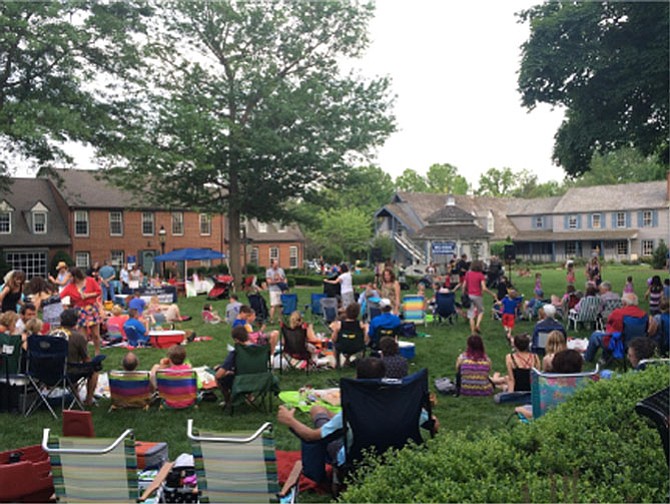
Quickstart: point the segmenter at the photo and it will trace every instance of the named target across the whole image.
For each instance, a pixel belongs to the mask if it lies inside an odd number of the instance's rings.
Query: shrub
[[[517,425],[510,430],[441,434],[421,447],[410,447],[366,460],[368,465],[354,475],[352,483],[342,496],[344,502],[644,502],[666,501],[669,480],[666,462],[658,434],[648,421],[634,412],[636,402],[666,386],[670,378],[668,366],[657,366],[642,372],[633,372],[594,384],[579,391],[567,402],[529,425]]]
[[[664,240],[660,239],[659,244],[653,254],[652,261],[652,267],[655,269],[665,269],[668,255],[668,248]]]

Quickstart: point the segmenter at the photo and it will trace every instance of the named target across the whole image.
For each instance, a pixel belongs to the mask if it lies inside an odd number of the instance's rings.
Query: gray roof
[[[570,188],[554,208],[554,212],[560,214],[582,212],[614,211],[659,208],[666,206],[668,201],[667,188],[667,180],[659,181],[612,185]]]
[[[56,176],[52,180],[65,201],[70,208],[105,209],[141,207],[141,201],[128,192],[118,188],[101,178],[101,172],[94,170],[54,169]]]
[[[523,215],[540,215],[553,213],[556,206],[562,198],[562,196],[555,196],[555,197],[524,199],[516,200],[515,208],[510,208],[508,215],[520,216]]]
[[[246,221],[247,231],[247,237],[256,243],[271,242],[299,242],[304,241],[304,236],[300,228],[296,224],[287,225],[284,231],[279,231],[276,223],[267,223],[267,232],[258,232],[257,221],[250,219]]]
[[[12,183],[9,188],[9,192],[0,192],[0,201],[6,200],[13,209],[12,227],[10,235],[2,235],[0,239],[3,247],[51,247],[66,246],[71,243],[65,222],[58,208],[48,181],[44,179],[12,178]],[[47,232],[43,234],[33,234],[29,222],[30,210],[38,203],[42,203],[47,209]]]
[[[475,217],[470,213],[455,205],[446,205],[437,210],[426,219],[429,224],[452,223],[456,223],[473,224],[475,221]]]
[[[587,231],[571,231],[563,232],[541,231],[530,231],[520,232],[514,239],[515,242],[550,242],[569,241],[592,240],[618,240],[633,239],[637,238],[637,230],[589,230]]]
[[[491,235],[484,230],[474,224],[429,224],[416,233],[414,238],[418,240],[461,240],[490,239]]]

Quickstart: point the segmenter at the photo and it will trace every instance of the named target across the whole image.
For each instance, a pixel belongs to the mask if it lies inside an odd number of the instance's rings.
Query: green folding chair
[[[234,407],[241,404],[247,404],[267,412],[272,411],[272,396],[279,393],[278,379],[270,371],[270,350],[268,345],[243,345],[235,344],[235,375],[232,386],[230,411],[232,416]],[[265,405],[267,397],[267,410]]]
[[[271,423],[267,422],[254,432],[237,432],[226,435],[219,433],[194,429],[193,420],[189,419],[187,423],[187,436],[191,442],[199,490],[202,494],[200,502],[295,502],[298,490],[298,481],[302,467],[300,461],[294,467],[288,480],[280,490],[278,483],[275,444]]]
[[[28,379],[26,375],[20,371],[20,363],[22,351],[21,345],[22,341],[21,335],[10,335],[6,333],[0,333],[0,386],[0,405],[4,405],[9,410],[17,409],[25,413],[25,404],[20,405],[19,402],[20,391],[24,389],[28,383]],[[4,408],[0,406],[0,412]]]
[[[63,437],[52,436],[46,427],[43,432],[42,448],[50,455],[56,497],[60,502],[93,503],[108,502],[138,502],[138,493],[137,464],[133,429],[127,429],[116,439],[103,438]]]

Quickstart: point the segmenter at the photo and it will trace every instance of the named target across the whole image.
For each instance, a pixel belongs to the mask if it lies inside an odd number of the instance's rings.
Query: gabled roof
[[[473,224],[429,224],[416,233],[414,238],[418,240],[460,240],[465,241],[477,239],[483,239],[490,238],[491,235],[479,227]]]
[[[299,242],[304,241],[304,235],[298,226],[294,224],[288,225],[284,229],[284,231],[280,231],[276,223],[267,223],[267,232],[260,232],[258,229],[258,224],[253,218],[246,221],[247,231],[247,237],[252,240],[252,242],[262,243],[267,242]]]
[[[110,209],[140,207],[141,203],[133,195],[114,186],[102,178],[100,172],[93,170],[63,169],[54,169],[56,176],[51,179],[56,188],[70,208]],[[142,181],[138,181],[138,185],[142,185]]]
[[[561,214],[568,213],[587,212],[630,210],[660,208],[667,206],[668,202],[667,187],[667,180],[625,184],[570,188],[555,206],[554,212]]]
[[[0,192],[0,201],[6,201],[13,209],[12,228],[10,234],[0,236],[0,241],[3,247],[54,247],[67,245],[71,243],[63,217],[59,211],[48,181],[44,179],[13,178],[8,192]],[[33,234],[29,224],[30,220],[26,218],[39,202],[48,210],[47,225],[47,234]]]
[[[432,213],[426,220],[428,224],[462,223],[467,224],[474,224],[475,218],[472,214],[454,205],[446,205]]]

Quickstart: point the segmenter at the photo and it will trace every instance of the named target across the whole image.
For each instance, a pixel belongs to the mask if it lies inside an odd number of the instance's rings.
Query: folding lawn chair
[[[268,314],[269,314],[266,301],[260,294],[256,293],[248,293],[247,296],[249,302],[249,306],[253,309],[256,314],[256,318],[257,322],[262,324],[264,322],[268,319]]]
[[[364,358],[367,347],[365,341],[365,337],[364,330],[359,327],[352,331],[350,330],[341,329],[338,334],[334,347],[335,351],[336,367],[338,370],[341,366],[341,356],[345,356],[345,362],[349,364],[351,356],[358,355]]]
[[[150,380],[150,375],[148,371],[120,371],[116,370],[109,372],[109,380],[111,399],[110,411],[115,409],[130,408],[141,408],[147,410],[155,397]]]
[[[321,321],[322,316],[321,299],[326,298],[326,295],[321,293],[312,293],[310,297],[310,302],[309,309],[311,313],[312,322],[314,323],[316,318]]]
[[[598,316],[596,323],[596,329],[601,331],[605,331],[605,325],[610,314],[616,309],[620,308],[622,305],[622,301],[619,299],[610,299],[606,300]]]
[[[54,418],[58,418],[51,404],[60,396],[61,410],[65,410],[65,402],[68,395],[71,399],[72,404],[76,403],[80,409],[84,408],[68,375],[68,341],[62,337],[31,335],[27,341],[28,346],[27,367],[26,373],[28,381],[23,395],[28,396],[28,385],[35,392],[36,397],[25,412],[25,416],[29,416],[41,402],[46,406]]]
[[[416,324],[426,324],[425,301],[424,296],[416,295],[407,295],[403,297],[402,310],[404,322],[412,322]]]
[[[638,402],[635,407],[635,410],[639,415],[648,417],[655,425],[659,433],[664,450],[667,463],[670,467],[670,419],[668,413],[670,409],[670,388],[665,388]]]
[[[225,435],[221,433],[197,430],[193,426],[193,419],[187,421],[187,436],[191,442],[198,484],[198,489],[203,493],[200,502],[272,502],[293,503],[297,497],[301,463],[296,463],[288,480],[280,490],[277,478],[275,443],[271,423],[266,422],[255,432],[236,432]]]
[[[381,327],[377,327],[374,334],[370,334],[369,345],[374,351],[379,350],[379,342],[381,338],[386,336],[392,338],[397,339],[400,334],[403,325],[399,325],[399,326],[391,328]]]
[[[297,294],[291,293],[281,293],[280,297],[282,305],[282,317],[289,317],[293,312],[297,310],[298,300]]]
[[[603,355],[608,365],[613,361],[622,364],[624,371],[627,369],[627,360],[626,355],[629,344],[634,339],[640,337],[647,337],[648,319],[646,314],[641,317],[623,316],[623,330],[620,335],[613,334],[611,339],[621,337],[622,351],[620,358],[615,357],[615,353],[609,348],[603,347]]]
[[[140,337],[135,327],[129,325],[125,325],[124,328],[126,335],[128,345],[135,348],[142,347],[150,346],[148,335],[146,341],[140,339]]]
[[[336,320],[338,315],[338,302],[337,298],[331,297],[325,297],[320,300],[321,306],[322,322],[328,329],[332,322]]]
[[[595,370],[587,372],[570,374],[565,374],[543,373],[533,368],[531,371],[531,400],[533,415],[533,419],[538,418],[543,415],[549,410],[554,408],[559,404],[564,402],[580,388],[589,383],[599,380],[599,369],[597,365]]]
[[[457,315],[455,303],[455,296],[454,292],[445,293],[437,292],[436,295],[436,301],[434,317],[440,322],[447,320],[450,324],[454,324],[454,319]]]
[[[578,312],[570,311],[568,315],[568,329],[572,321],[575,332],[577,329],[578,323],[589,324],[596,326],[600,307],[600,299],[596,296],[590,296],[582,299],[579,311]]]
[[[20,364],[22,352],[22,339],[21,335],[11,335],[4,333],[0,333],[0,413],[4,410],[10,411],[17,410],[24,412],[26,405],[19,405],[20,390],[25,388],[29,381],[26,375],[20,371]]]
[[[290,368],[296,369],[304,363],[305,372],[308,374],[311,367],[316,369],[316,364],[312,361],[312,356],[307,347],[307,330],[305,326],[301,325],[293,329],[281,322],[280,327],[281,334],[280,341],[280,352],[281,358],[286,360]],[[280,373],[282,373],[283,366],[280,366]]]
[[[235,344],[235,374],[231,391],[231,416],[235,406],[245,403],[258,409],[264,409],[266,397],[267,399],[267,412],[272,411],[272,395],[278,393],[279,389],[277,380],[270,370],[270,350],[269,345],[243,345]]]
[[[58,437],[50,435],[50,429],[45,428],[43,434],[42,447],[50,456],[57,499],[62,502],[92,503],[107,502],[120,502],[133,503],[137,502],[138,496],[137,464],[133,431],[127,428],[117,439],[86,437]]]
[[[161,400],[161,408],[164,406],[170,409],[183,409],[191,407],[197,407],[198,398],[197,381],[197,376],[195,371],[190,369],[180,370],[173,370],[165,369],[156,371],[156,380],[157,390]]]
[[[366,300],[366,320],[369,322],[375,317],[381,314],[382,312],[379,302],[382,300],[378,297],[371,297]]]
[[[546,346],[549,335],[549,332],[538,332],[533,339],[531,343],[531,351],[541,357],[545,356],[546,350]]]

